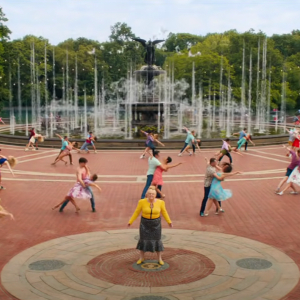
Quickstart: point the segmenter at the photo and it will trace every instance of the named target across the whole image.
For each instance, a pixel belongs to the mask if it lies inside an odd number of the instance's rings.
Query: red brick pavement
[[[89,160],[92,171],[102,175],[116,175],[109,179],[109,183],[99,183],[104,191],[101,195],[95,192],[97,213],[91,213],[89,201],[78,201],[82,211],[75,215],[73,206],[69,204],[64,213],[50,210],[52,206],[62,199],[72,184],[73,177],[61,177],[65,174],[74,174],[76,166],[65,166],[61,164],[52,168],[50,164],[54,157],[47,157],[54,153],[47,149],[37,155],[20,158],[16,170],[30,171],[57,174],[57,176],[48,176],[17,175],[15,180],[3,170],[3,183],[7,189],[0,191],[3,206],[14,214],[16,222],[1,218],[0,237],[0,270],[14,256],[26,248],[51,239],[73,234],[112,229],[124,229],[139,199],[144,183],[138,181],[138,176],[145,175],[148,161],[139,159],[139,153],[134,151],[112,152],[85,155]],[[194,157],[177,157],[175,151],[169,151],[175,162],[184,161],[183,165],[169,171],[165,177],[164,192],[167,196],[166,205],[175,228],[220,232],[242,236],[269,244],[276,247],[287,254],[300,266],[300,228],[298,224],[300,209],[299,205],[300,197],[287,194],[281,197],[274,194],[274,189],[280,180],[271,178],[284,176],[283,169],[287,167],[289,159],[283,156],[284,152],[280,147],[271,146],[264,148],[252,148],[249,154],[242,157],[237,155],[233,156],[235,169],[250,172],[266,170],[280,170],[269,174],[243,175],[224,182],[223,187],[233,189],[233,198],[223,204],[226,213],[217,216],[212,213],[208,218],[200,218],[199,209],[203,195],[203,177],[195,175],[205,173],[204,156],[210,157],[215,151],[206,151]],[[2,146],[2,155],[28,156],[36,153],[19,151],[17,147]],[[300,285],[283,300],[292,300],[299,299]],[[0,288],[0,300],[14,299]],[[138,228],[139,222],[135,221],[132,228]],[[193,175],[190,177],[186,176],[172,177],[172,175]],[[74,162],[80,157],[75,153]],[[106,177],[101,177],[99,181],[106,181]],[[50,181],[38,181],[43,178]],[[45,158],[28,161],[40,157]],[[165,151],[162,157],[169,153]],[[239,181],[248,178],[252,180]]]

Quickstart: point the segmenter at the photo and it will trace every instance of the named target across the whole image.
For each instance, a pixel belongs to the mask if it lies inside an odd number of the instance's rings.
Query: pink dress
[[[67,196],[78,199],[88,199],[92,198],[92,196],[89,190],[83,187],[80,183],[81,182],[77,182],[69,191],[67,195]],[[93,182],[89,179],[83,179],[83,181],[86,185]]]
[[[162,173],[164,170],[159,166],[158,166],[155,171],[153,177],[152,184],[157,185],[163,185],[163,182]]]

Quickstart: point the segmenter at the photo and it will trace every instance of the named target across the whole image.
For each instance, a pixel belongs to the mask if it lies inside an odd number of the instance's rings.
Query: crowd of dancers
[[[138,216],[142,214],[140,226],[140,239],[136,248],[140,250],[140,257],[136,264],[143,263],[146,251],[157,252],[159,264],[164,265],[161,254],[163,247],[161,240],[161,223],[160,219],[161,213],[172,228],[172,222],[167,212],[165,202],[166,196],[163,192],[163,173],[180,166],[183,162],[173,163],[171,156],[161,157],[160,151],[156,149],[157,145],[164,146],[155,133],[142,131],[146,138],[145,148],[140,157],[142,159],[148,156],[148,166],[146,183],[135,211],[128,223],[129,227]],[[222,183],[227,177],[242,174],[238,171],[233,172],[233,163],[232,152],[242,156],[241,150],[243,146],[246,152],[249,143],[255,145],[250,135],[245,128],[239,132],[232,135],[239,137],[237,144],[233,146],[229,137],[222,141],[221,149],[210,159],[205,158],[206,162],[206,167],[204,181],[204,196],[201,204],[200,217],[208,217],[214,204],[214,214],[224,213],[222,202],[232,197],[231,190],[223,189]],[[69,202],[73,204],[76,214],[81,210],[77,200],[85,199],[91,202],[92,212],[96,212],[95,199],[92,188],[96,189],[101,193],[101,189],[96,183],[98,176],[90,171],[87,158],[80,156],[76,173],[76,181],[73,187],[67,192],[65,197],[51,209],[58,209],[61,213]],[[295,184],[300,185],[300,133],[295,129],[289,129],[289,147],[285,146],[287,153],[291,158],[291,162],[284,177],[279,184],[276,191],[277,195],[282,195],[288,188],[292,189],[291,193],[296,194]],[[81,153],[90,153],[90,147],[97,153],[95,145],[96,137],[90,131],[85,141],[81,147],[77,142],[71,142],[67,136],[55,135],[60,139],[62,144],[59,152],[52,165],[62,162],[67,165],[68,161],[64,159],[69,156],[69,164],[73,164],[72,152]],[[185,127],[186,137],[183,146],[178,153],[178,157],[195,155],[197,149],[200,153],[201,140],[196,138],[196,132]],[[38,150],[38,144],[43,142],[46,137],[36,133],[32,127],[25,150]],[[11,156],[7,157],[0,155],[0,170],[5,165],[14,176],[13,168],[17,163],[17,159]],[[0,206],[0,217],[7,216],[13,219],[13,215]],[[1,178],[0,172],[0,189],[4,189]],[[221,163],[225,156],[230,161]],[[281,189],[286,182],[285,188]]]

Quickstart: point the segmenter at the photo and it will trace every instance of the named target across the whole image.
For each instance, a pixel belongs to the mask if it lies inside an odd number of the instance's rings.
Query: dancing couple
[[[172,161],[171,157],[166,157],[168,158],[163,159],[163,163],[159,162],[160,152],[156,150],[155,150],[152,157],[152,154],[148,159],[148,167],[146,184],[142,193],[141,198],[141,199],[145,199],[146,193],[151,185],[154,186],[154,187],[156,191],[159,195],[159,197],[163,198],[166,196],[161,192],[163,183],[162,172],[165,172],[169,170],[167,169],[173,168],[183,163],[172,164],[174,165],[167,165],[172,162]]]
[[[201,141],[200,139],[196,139],[195,136],[196,134],[194,130],[191,131],[186,127],[183,128],[185,129],[187,134],[184,146],[183,147],[178,155],[178,156],[182,156],[183,153],[186,152],[191,156],[192,154],[189,150],[191,147],[193,150],[193,155],[194,153],[195,155],[196,145],[200,153],[200,149],[199,144]]]
[[[90,171],[87,165],[88,162],[86,158],[79,158],[79,167],[77,168],[76,175],[77,181],[75,185],[69,191],[65,197],[64,200],[59,203],[52,208],[53,210],[60,207],[59,212],[63,212],[63,210],[69,201],[74,205],[77,213],[80,209],[74,199],[90,199],[92,210],[92,212],[96,212],[95,205],[94,196],[91,187],[96,187],[101,193],[101,189],[98,185],[94,184],[98,177],[96,174],[91,175]]]
[[[224,201],[233,196],[230,190],[225,190],[222,188],[221,181],[230,176],[241,174],[241,172],[235,172],[230,174],[232,170],[232,166],[228,163],[224,163],[221,167],[218,166],[216,158],[211,158],[209,161],[205,158],[207,165],[204,182],[204,196],[201,207],[200,212],[200,216],[204,217],[208,216],[208,213],[212,205],[215,204],[216,208],[216,214],[218,214],[225,211],[221,208],[221,201]]]

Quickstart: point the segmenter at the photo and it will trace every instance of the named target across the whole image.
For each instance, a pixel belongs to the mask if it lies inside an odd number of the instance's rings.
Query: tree
[[[4,48],[4,44],[10,39],[9,34],[10,36],[11,32],[7,26],[5,24],[8,20],[5,16],[5,15],[1,6],[0,9],[0,41],[1,39],[0,48],[0,111],[2,110],[4,102],[4,100],[8,98],[9,96],[9,92],[7,87],[4,82],[4,66],[5,60],[3,56],[4,56],[5,49]]]
[[[117,22],[115,25],[111,26],[111,34],[109,37],[109,38],[111,42],[115,42],[119,44],[123,44],[124,42],[128,42],[132,40],[135,36],[132,32],[131,27],[130,27],[125,23]]]

